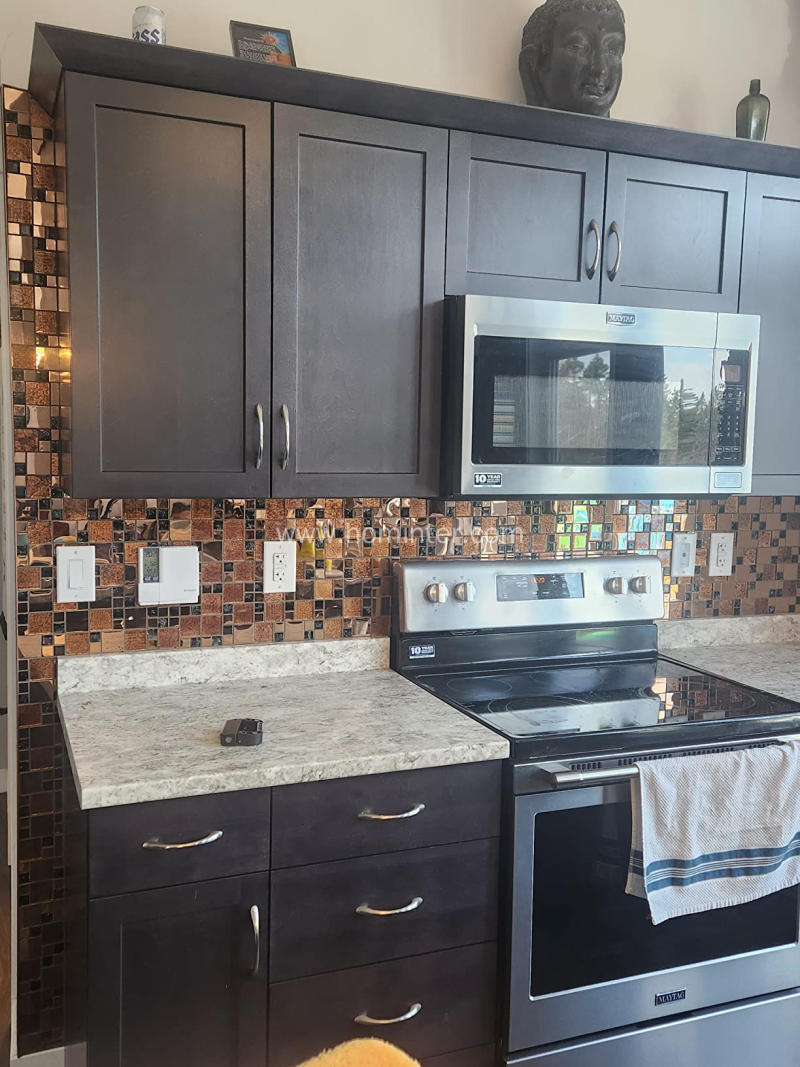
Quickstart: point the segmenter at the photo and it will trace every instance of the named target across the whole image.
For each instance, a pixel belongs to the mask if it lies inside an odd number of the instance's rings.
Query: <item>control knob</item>
[[[650,582],[649,577],[643,575],[632,577],[629,582],[629,588],[631,593],[638,594],[646,594],[650,592]]]
[[[442,604],[446,602],[448,598],[448,593],[447,586],[442,582],[428,584],[424,591],[424,595],[429,602],[435,604]]]
[[[461,602],[473,602],[476,595],[476,589],[474,584],[469,581],[462,581],[455,584],[453,591],[454,598]]]
[[[622,595],[625,591],[625,587],[623,578],[619,576],[609,577],[605,582],[605,588],[608,593],[614,595]]]

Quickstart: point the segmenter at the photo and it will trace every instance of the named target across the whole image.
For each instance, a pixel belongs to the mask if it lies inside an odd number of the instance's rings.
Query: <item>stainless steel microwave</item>
[[[444,480],[446,493],[484,497],[528,496],[668,496],[750,492],[760,319],[756,316],[491,297],[471,296],[448,298],[444,433]]]

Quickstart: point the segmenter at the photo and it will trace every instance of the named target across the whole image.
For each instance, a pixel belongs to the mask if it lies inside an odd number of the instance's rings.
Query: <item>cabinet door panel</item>
[[[795,495],[800,493],[800,430],[797,417],[797,398],[800,393],[800,362],[795,356],[800,327],[800,307],[794,282],[800,229],[800,179],[751,174],[748,179],[740,306],[741,312],[761,315],[761,323],[755,421],[755,436],[752,492],[767,495]]]
[[[612,154],[609,158],[607,189],[605,258],[602,285],[602,302],[625,305],[733,312],[737,311],[745,183],[745,173],[665,161]],[[620,241],[610,230],[614,223],[619,227]],[[613,272],[618,258],[618,273]]]
[[[274,436],[273,489],[274,495],[429,494],[438,492],[439,402],[441,369],[447,131],[288,106],[275,106],[275,123]],[[288,432],[279,408],[288,407]],[[281,463],[289,439],[288,463]]]
[[[269,395],[269,104],[70,74],[66,86],[73,396],[72,441],[72,491],[82,496],[255,496],[267,492],[267,467],[257,471],[257,402],[267,407]]]
[[[92,902],[89,911],[89,1011],[88,1062],[99,1067],[172,1067],[179,1063],[199,1067],[263,1067],[266,1060],[267,1013],[266,960],[267,875],[256,875],[114,897]],[[255,905],[263,922],[262,951],[258,973],[254,974],[256,955],[250,908]]]
[[[593,270],[602,223],[606,155],[601,152],[458,132],[451,133],[447,250],[447,292],[453,296],[467,293],[563,299],[593,302],[599,300],[600,270]],[[589,227],[593,219],[597,227],[597,238]]]

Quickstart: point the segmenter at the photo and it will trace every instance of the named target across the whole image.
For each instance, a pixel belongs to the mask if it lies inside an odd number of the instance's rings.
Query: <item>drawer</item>
[[[322,1050],[355,1038],[378,1037],[393,1043],[418,1060],[456,1050],[490,1043],[494,1040],[496,950],[493,944],[484,944],[280,983],[270,986],[269,1067],[293,1067]],[[412,1017],[389,1025],[358,1025],[354,1020],[361,1016],[389,1021],[409,1013],[419,1005]]]
[[[278,868],[492,837],[499,835],[501,761],[385,774],[282,787],[273,790],[273,867]]]
[[[96,898],[120,893],[267,870],[269,866],[270,798],[268,790],[249,790],[92,810],[89,814],[89,895]]]
[[[274,982],[497,939],[498,839],[486,840],[273,871],[271,884],[270,977]],[[386,915],[357,913],[361,904],[380,911],[400,910],[399,914]]]
[[[465,1050],[425,1059],[420,1067],[494,1067],[497,1062],[497,1054],[494,1045],[485,1045],[478,1048]]]

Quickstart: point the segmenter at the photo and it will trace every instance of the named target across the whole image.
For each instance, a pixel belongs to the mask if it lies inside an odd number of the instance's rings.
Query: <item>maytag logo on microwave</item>
[[[496,472],[482,472],[473,474],[473,483],[474,487],[502,487],[503,481],[503,477],[502,473]]]
[[[655,1006],[660,1006],[686,1000],[687,989],[682,989],[663,993],[657,993],[655,996]]]
[[[606,323],[610,325],[636,325],[636,313],[608,312],[606,314]]]

